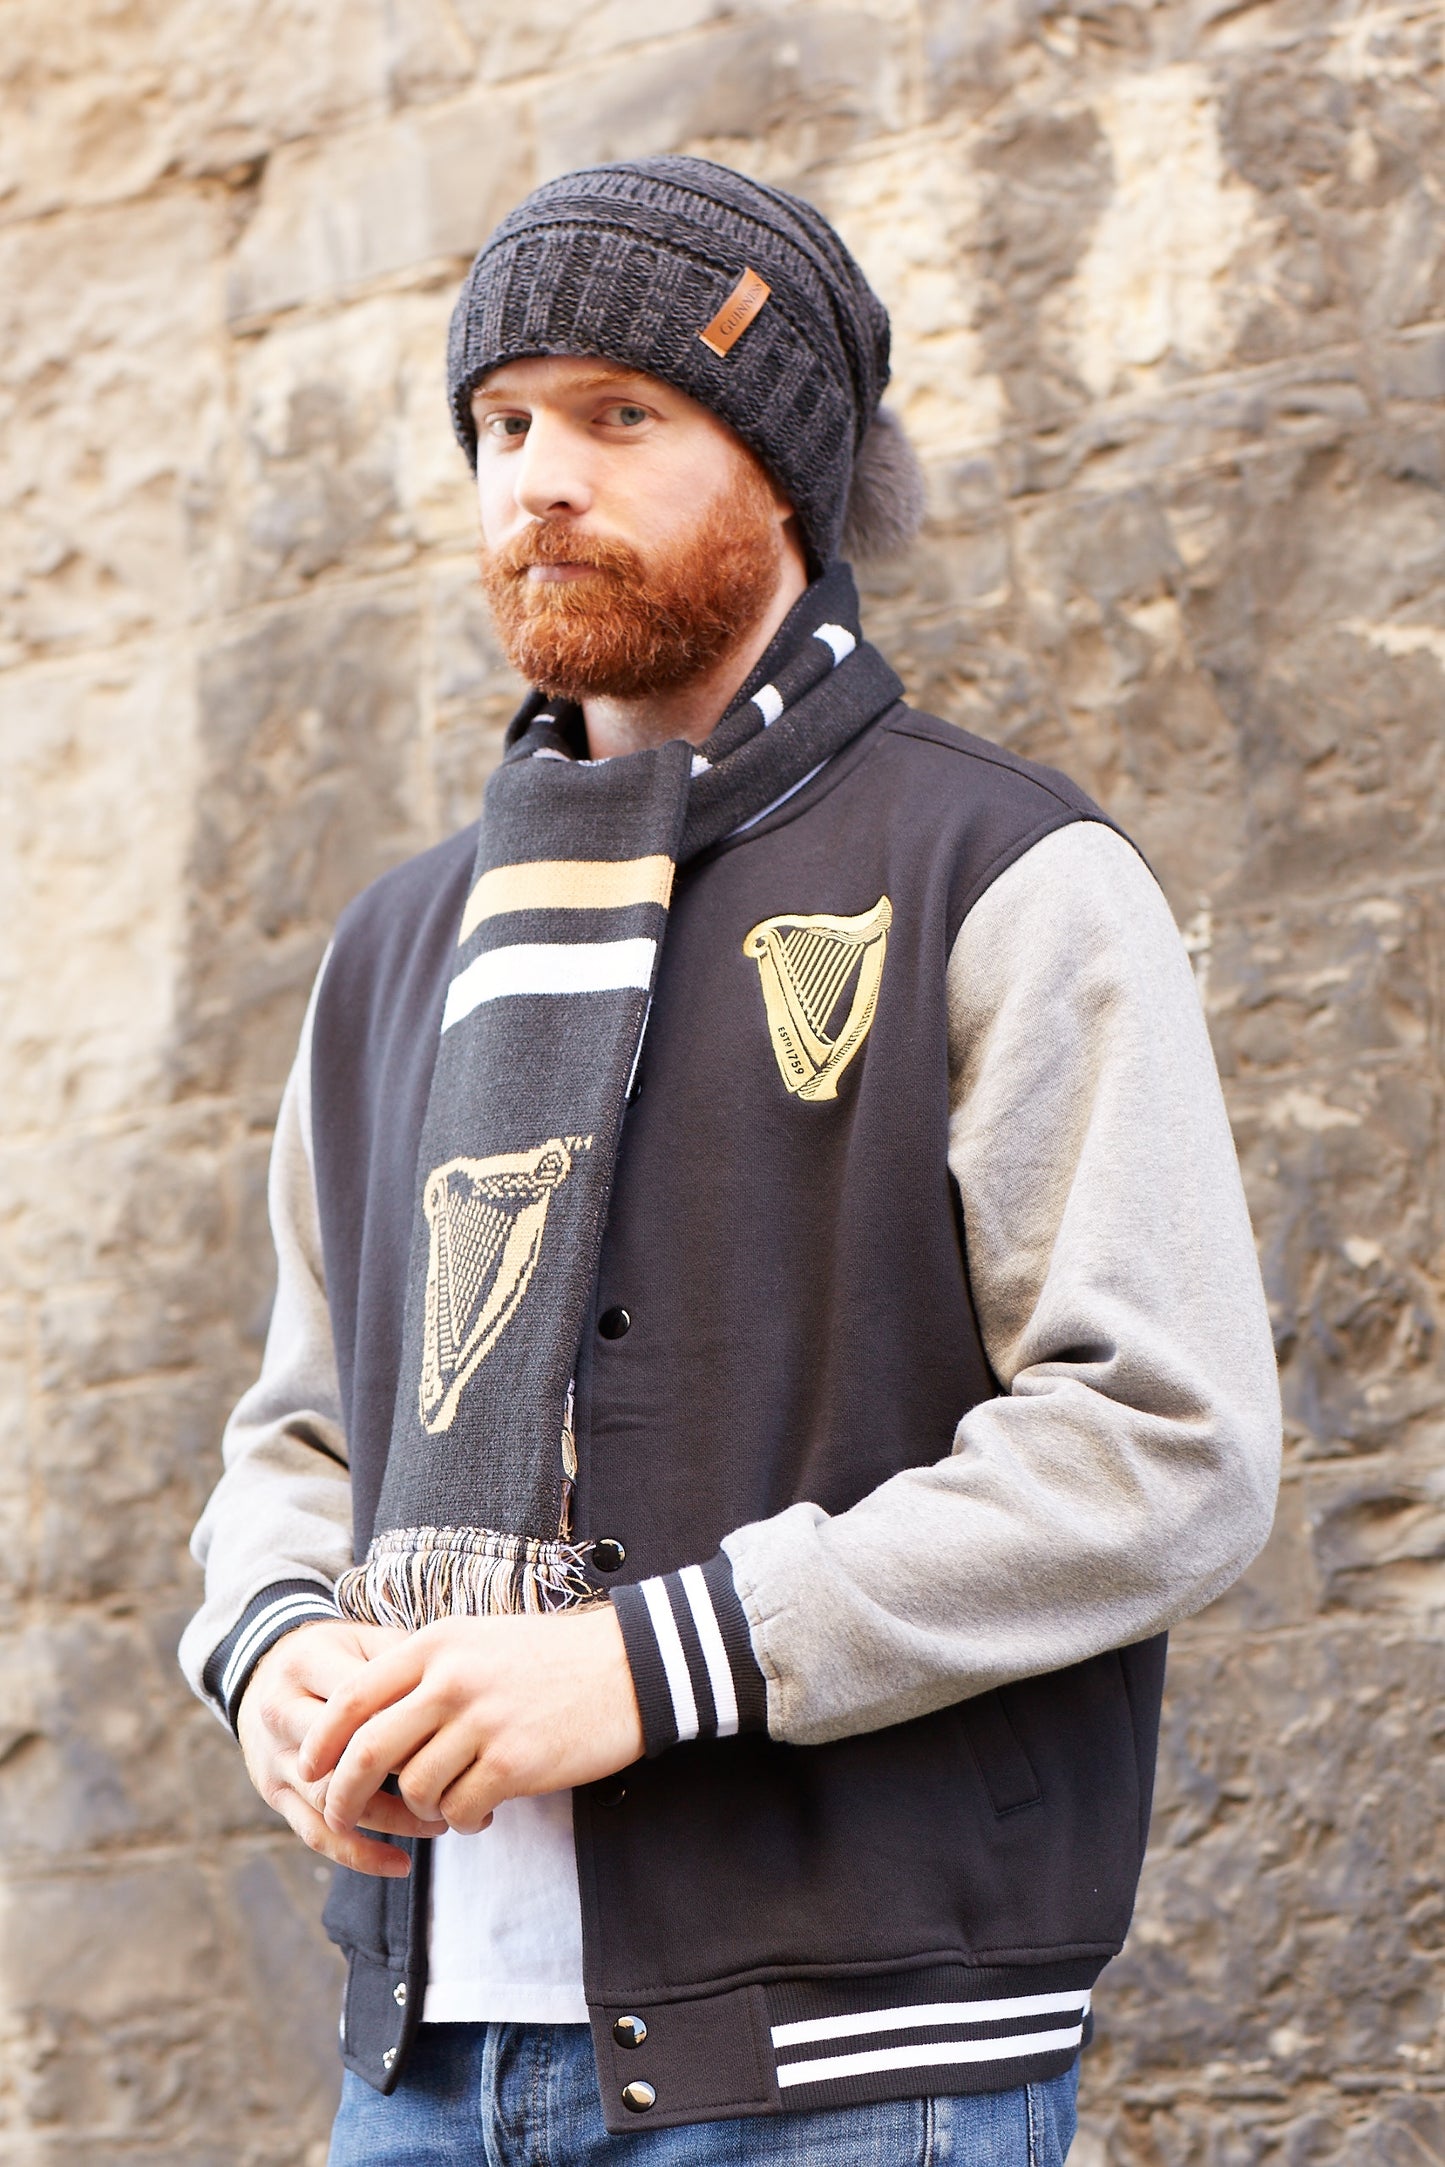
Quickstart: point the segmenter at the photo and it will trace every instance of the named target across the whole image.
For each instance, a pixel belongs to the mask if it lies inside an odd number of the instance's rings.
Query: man
[[[584,170],[538,189],[483,247],[456,307],[448,362],[452,411],[480,489],[483,582],[507,651],[532,684],[476,827],[381,880],[345,913],[316,988],[278,1126],[271,1194],[280,1280],[262,1375],[229,1426],[226,1471],[196,1536],[208,1594],[182,1650],[191,1681],[236,1727],[258,1790],[338,1870],[327,1923],[349,1959],[334,2167],[444,2160],[1062,2160],[1094,1978],[1124,1939],[1147,1829],[1166,1627],[1227,1586],[1267,1533],[1280,1429],[1270,1338],[1236,1165],[1189,968],[1162,897],[1129,842],[1066,780],[912,711],[860,628],[843,549],[906,539],[918,522],[917,470],[878,403],[888,376],[888,319],[837,236],[811,207],[707,162],[669,157]]]

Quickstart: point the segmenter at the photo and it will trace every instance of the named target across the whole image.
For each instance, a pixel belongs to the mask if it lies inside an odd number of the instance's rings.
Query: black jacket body
[[[966,1410],[997,1392],[973,1314],[959,1196],[948,1172],[947,961],[964,916],[996,876],[1053,828],[1102,815],[1068,781],[895,705],[786,806],[680,872],[614,1189],[593,1314],[626,1308],[625,1336],[589,1334],[578,1358],[578,1537],[619,1543],[626,1560],[604,1588],[713,1558],[728,1531],[805,1499],[839,1513],[901,1469],[942,1459]],[[586,1974],[605,2116],[614,2130],[927,2093],[1005,2088],[1067,2069],[1087,2028],[1087,1989],[1125,1937],[1147,1832],[1164,1658],[1163,1636],[903,1723],[804,1748],[756,1734],[678,1746],[574,1797]],[[421,1121],[476,841],[473,828],[376,883],[343,917],[318,1001],[313,1050],[313,1123],[324,1254],[352,1469],[357,1556],[368,1544],[392,1425]],[[864,913],[886,894],[893,914],[874,1024],[831,1101],[806,1103],[783,1088],[746,934],[773,913]],[[396,2082],[425,1991],[427,1846],[418,1844],[410,1884],[338,1872],[326,1919],[351,1962],[342,2050],[350,2067],[384,2090]],[[639,2082],[655,2096],[641,2120],[621,2100]]]

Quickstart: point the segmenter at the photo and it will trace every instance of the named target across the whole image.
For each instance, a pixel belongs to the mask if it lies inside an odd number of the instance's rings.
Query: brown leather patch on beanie
[[[755,319],[770,296],[771,288],[752,268],[745,268],[741,277],[720,310],[697,336],[716,356],[726,357],[741,335]]]

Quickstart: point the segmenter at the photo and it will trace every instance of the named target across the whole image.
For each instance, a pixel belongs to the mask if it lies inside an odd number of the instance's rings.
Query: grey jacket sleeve
[[[232,1721],[246,1682],[259,1657],[287,1630],[337,1614],[330,1589],[351,1558],[351,1494],[336,1365],[325,1288],[311,1151],[310,1066],[314,989],[295,1061],[281,1104],[272,1152],[268,1197],[277,1264],[277,1289],[260,1377],[238,1403],[224,1433],[223,1474],[192,1537],[192,1553],[205,1570],[205,1599],[180,1640],[180,1662],[190,1685],[225,1718]]]
[[[1270,1329],[1234,1150],[1191,968],[1162,894],[1133,849],[1099,824],[1075,824],[1040,841],[991,886],[962,927],[947,971],[953,1091],[949,1161],[961,1195],[969,1268],[984,1343],[1002,1390],[960,1421],[949,1458],[899,1474],[836,1517],[807,1502],[735,1532],[724,1545],[766,1685],[768,1730],[778,1739],[807,1744],[899,1722],[1026,1675],[1043,1673],[1150,1635],[1205,1605],[1239,1574],[1267,1537],[1278,1479],[1281,1421]]]

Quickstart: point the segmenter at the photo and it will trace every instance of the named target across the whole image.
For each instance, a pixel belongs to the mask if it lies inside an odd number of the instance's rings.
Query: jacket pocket
[[[1004,1816],[1040,1802],[1043,1796],[1038,1776],[1016,1733],[1000,1691],[996,1689],[962,1703],[965,1734],[996,1814]]]

